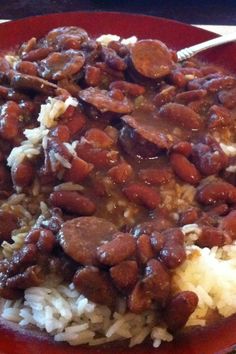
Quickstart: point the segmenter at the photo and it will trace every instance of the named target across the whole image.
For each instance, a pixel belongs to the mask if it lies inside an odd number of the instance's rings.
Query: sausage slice
[[[131,53],[131,59],[134,66],[137,71],[142,75],[149,78],[154,79],[158,79],[165,76],[169,74],[171,70],[173,64],[170,52],[165,44],[158,40],[146,39],[148,40],[142,40],[137,42],[132,46],[130,51]]]
[[[122,120],[131,127],[146,140],[156,145],[158,148],[163,149],[167,149],[172,145],[172,141],[169,139],[168,135],[162,132],[158,126],[158,123],[154,122],[154,120],[142,120],[141,118],[135,117],[128,115],[122,116]]]
[[[117,232],[117,228],[112,223],[101,218],[90,216],[92,217],[83,217],[75,218],[71,220],[67,221],[63,224],[59,233],[59,240],[62,247],[65,253],[77,262],[84,265],[97,265],[97,247],[101,246],[105,241],[110,241],[113,235]]]
[[[109,91],[105,90],[101,90],[97,88],[96,88],[91,87],[80,91],[79,94],[80,99],[94,106],[100,111],[103,113],[106,112],[112,112],[121,114],[125,114],[130,113],[132,112],[134,108],[132,102],[130,101],[125,97],[121,100],[119,100],[109,95]]]

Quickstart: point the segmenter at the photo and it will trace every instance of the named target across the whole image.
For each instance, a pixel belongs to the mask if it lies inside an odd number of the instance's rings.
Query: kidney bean
[[[149,260],[150,259],[154,257],[154,254],[151,243],[150,236],[146,234],[142,234],[144,235],[140,235],[137,240],[137,251],[139,259],[142,264],[146,264]]]
[[[209,208],[207,212],[208,214],[209,215],[214,215],[212,216],[216,215],[221,216],[226,215],[229,211],[229,206],[226,204],[220,204],[212,207],[211,205],[210,210]]]
[[[78,270],[75,274],[73,278],[73,282],[77,290],[81,293],[87,298],[91,301],[110,307],[114,306],[117,296],[116,291],[112,284],[111,280],[109,276],[106,272],[102,271],[97,268],[93,266],[86,266],[83,268]]]
[[[93,165],[89,163],[88,163],[80,158],[76,157],[74,157],[71,163],[71,168],[66,170],[65,175],[64,173],[63,179],[66,181],[70,181],[74,183],[80,183],[87,178],[87,177],[93,169]]]
[[[32,244],[27,244],[23,246],[20,250],[14,252],[12,257],[9,260],[8,274],[11,275],[17,274],[21,269],[31,265],[35,263],[37,261],[37,257],[38,253],[36,245]]]
[[[124,183],[130,178],[133,173],[133,170],[131,166],[126,162],[122,162],[120,163],[108,170],[108,176],[110,176],[115,183],[120,184]]]
[[[171,54],[165,44],[160,41],[156,40],[147,39],[145,40],[141,40],[136,42],[130,49],[130,54],[132,63],[139,74],[149,78],[156,79],[163,77],[169,74],[171,70],[173,64]]]
[[[45,278],[41,267],[37,265],[36,265],[28,267],[23,273],[20,273],[8,278],[6,282],[6,286],[10,288],[17,289],[26,289],[31,287],[38,286],[44,282]]]
[[[88,65],[87,65],[85,69],[85,80],[87,85],[90,86],[98,86],[100,83],[102,79],[102,73],[101,69],[94,66]]]
[[[4,57],[0,57],[0,71],[3,72],[8,72],[11,68],[9,63]]]
[[[159,254],[160,259],[164,263],[167,268],[173,269],[177,267],[185,261],[186,257],[186,253],[185,248],[183,242],[183,238],[184,236],[180,230],[176,229],[172,229],[165,231],[163,234],[166,238],[164,245]]]
[[[77,262],[84,265],[98,265],[97,254],[97,247],[101,246],[105,241],[111,241],[115,233],[117,233],[117,229],[114,224],[110,222],[100,218],[94,217],[81,217],[66,221],[62,226],[58,236],[61,245],[65,253]]]
[[[36,245],[40,252],[41,251],[44,255],[44,253],[48,254],[51,253],[51,252],[56,244],[56,240],[54,235],[52,232],[52,231],[45,229],[41,229],[40,232],[40,234]]]
[[[0,163],[0,190],[9,190],[11,187],[11,177],[10,173],[8,169],[5,165],[6,164]]]
[[[201,176],[199,172],[196,168],[184,155],[175,153],[172,153],[170,157],[170,162],[173,169],[177,176],[185,182],[195,185],[199,183],[201,179]]]
[[[151,298],[152,299],[158,302],[163,306],[167,300],[169,296],[170,292],[170,276],[168,272],[162,264],[161,262],[155,259],[150,259],[147,264],[145,270],[145,276],[142,280],[143,285],[145,292],[147,292]]]
[[[206,144],[199,143],[194,145],[193,146],[193,150],[192,157],[193,161],[197,167],[200,171],[202,173],[205,175],[217,174],[217,173],[228,165],[228,161],[229,161],[227,156],[223,151],[217,142],[209,140],[206,140]]]
[[[232,120],[230,112],[227,108],[220,106],[216,105],[212,105],[209,111],[208,126],[210,128],[215,128],[230,125],[232,122]]]
[[[72,113],[70,113],[69,108],[71,107],[68,107],[67,111],[61,116],[60,121],[61,123],[65,124],[68,128],[70,132],[71,136],[73,136],[80,132],[84,127],[86,123],[86,118],[83,113],[78,111],[79,110],[74,111],[72,108]]]
[[[121,44],[121,42],[117,41],[110,41],[107,46],[112,49],[121,57],[125,57],[129,52],[128,47],[125,45]]]
[[[222,103],[226,108],[231,109],[236,107],[236,88],[233,88],[229,90],[223,90],[218,92],[218,98],[221,104]]]
[[[23,53],[21,57],[23,61],[36,62],[45,59],[53,50],[53,48],[51,47],[40,47],[42,48],[33,49],[29,51]]]
[[[168,183],[172,177],[173,176],[172,173],[171,169],[167,167],[166,168],[162,167],[163,168],[153,168],[143,169],[139,170],[138,175],[141,180],[144,181],[149,184],[158,185]]]
[[[98,148],[106,149],[111,147],[113,143],[113,141],[109,136],[107,133],[100,129],[96,128],[92,128],[88,130],[87,130],[85,134],[85,137],[86,139],[93,147]]]
[[[142,281],[138,281],[129,296],[127,302],[128,307],[131,312],[136,313],[142,313],[142,312],[147,310],[151,307],[152,301],[148,293],[148,292],[145,291],[143,282]]]
[[[19,105],[13,101],[9,101],[7,102],[1,106],[0,113],[0,134],[3,139],[11,140],[12,139],[16,137],[17,137],[19,130],[19,117],[21,113],[21,111]]]
[[[113,49],[107,47],[103,47],[102,50],[102,58],[107,65],[113,69],[119,71],[124,71],[127,67],[127,65],[125,61],[120,57],[117,54]]]
[[[180,69],[175,69],[177,70],[174,70],[170,73],[169,78],[170,82],[176,86],[178,88],[184,88],[187,84],[188,81],[185,76],[181,71]]]
[[[11,234],[13,230],[17,229],[18,225],[18,219],[16,215],[9,211],[0,211],[0,243],[2,243],[4,241],[11,241]]]
[[[125,97],[124,93],[119,89],[116,89],[114,88],[110,90],[109,93],[110,97],[120,101],[122,101]]]
[[[97,257],[98,261],[102,264],[111,266],[119,263],[134,255],[134,254],[136,250],[136,242],[134,238],[134,237],[129,234],[123,233],[119,233],[115,235],[114,234],[114,238],[106,243],[102,245],[97,248]]]
[[[153,104],[154,102],[155,106],[160,107],[163,105],[172,101],[176,94],[176,87],[174,86],[165,86],[160,92],[155,95],[153,99]]]
[[[73,191],[69,191],[63,190],[65,191],[57,191],[50,194],[50,198],[49,198],[51,203],[54,207],[58,207],[65,211],[65,212],[72,213],[80,215],[93,215],[96,210],[96,206],[89,198],[82,195],[77,192]]]
[[[126,260],[110,268],[109,272],[113,282],[116,287],[120,290],[126,292],[133,288],[136,283],[138,279],[138,266],[136,261],[134,260]]]
[[[93,164],[95,168],[101,169],[110,167],[115,164],[118,160],[118,152],[113,150],[109,150],[105,149],[95,148],[90,144],[83,140],[76,146],[76,151],[79,157],[84,160],[88,162]]]
[[[13,180],[14,185],[16,185],[22,187],[26,187],[30,185],[32,183],[35,176],[35,170],[32,164],[29,160],[25,160],[20,163],[15,165],[14,164],[11,170],[12,182]]]
[[[5,299],[14,300],[16,300],[22,298],[23,294],[23,290],[7,288],[0,285],[0,296]]]
[[[121,80],[119,81],[114,81],[110,84],[109,88],[110,90],[117,89],[121,90],[124,93],[135,97],[138,96],[143,95],[145,92],[145,87],[138,84],[132,83],[125,81],[121,81]]]
[[[207,90],[201,89],[197,89],[199,90],[192,90],[184,92],[178,93],[175,98],[175,101],[178,103],[187,104],[190,102],[198,100],[204,98],[207,94]]]
[[[36,63],[33,63],[29,61],[19,61],[16,66],[16,70],[24,74],[27,74],[33,76],[38,76],[38,71],[37,73],[38,68]]]
[[[149,187],[142,184],[134,183],[123,188],[123,191],[126,196],[130,201],[135,203],[140,204],[151,210],[157,208],[160,203],[160,197],[158,193],[153,189]]]
[[[236,239],[236,210],[233,210],[227,215],[225,217],[221,219],[220,224],[220,229],[222,230],[230,237],[234,240]]]
[[[56,127],[50,130],[50,136],[55,137],[61,142],[68,142],[70,139],[70,133],[69,128],[65,125],[64,125],[61,124]]]
[[[150,240],[152,248],[155,254],[158,254],[163,247],[165,242],[165,238],[160,232],[154,231],[153,231],[150,236]]]
[[[185,211],[181,213],[180,214],[179,221],[179,225],[182,226],[183,226],[187,224],[191,224],[196,222],[196,221],[199,217],[199,212],[197,208],[190,208]]]
[[[173,296],[165,308],[165,311],[163,312],[163,316],[168,328],[170,331],[174,332],[183,327],[186,323],[191,314],[193,313],[197,306],[198,302],[198,298],[196,294],[194,292],[190,291],[183,291]]]
[[[233,87],[236,83],[236,81],[234,77],[230,76],[222,76],[214,78],[213,78],[210,80],[206,81],[203,85],[203,89],[205,89],[209,92],[215,92],[228,88],[228,89]]]
[[[167,103],[160,108],[159,112],[160,116],[173,123],[176,124],[183,126],[185,128],[194,130],[196,129],[200,129],[200,128],[202,124],[201,117],[195,112],[190,108],[181,104],[177,103]]]
[[[40,233],[42,229],[40,228],[36,228],[29,231],[29,232],[26,236],[24,242],[26,244],[36,244],[40,236]]]
[[[171,147],[171,152],[172,152],[184,155],[184,156],[189,157],[192,153],[192,147],[191,143],[190,143],[186,141],[182,141],[175,144]]]
[[[136,237],[140,236],[142,234],[146,234],[150,235],[154,232],[160,232],[171,227],[172,227],[172,223],[167,219],[163,217],[156,217],[155,219],[148,221],[142,223],[135,226],[133,230],[133,235]]]
[[[204,185],[199,187],[197,191],[197,199],[199,203],[207,205],[214,204],[218,202],[229,203],[229,204],[234,203],[236,203],[236,187],[226,182],[218,180],[219,181],[213,181]]]
[[[216,228],[208,226],[202,226],[201,231],[201,233],[196,243],[199,247],[206,247],[211,248],[215,246],[222,247],[225,243],[225,238],[224,233]]]

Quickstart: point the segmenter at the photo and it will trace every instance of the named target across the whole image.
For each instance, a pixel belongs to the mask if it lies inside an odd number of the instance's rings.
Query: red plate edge
[[[217,34],[172,20],[150,16],[114,12],[67,12],[26,18],[0,24],[0,50],[13,48],[18,44],[34,36],[39,37],[54,27],[66,25],[76,25],[85,28],[91,35],[95,36],[105,33],[117,34],[126,37],[135,35],[139,38],[158,38],[174,49],[180,49],[216,37]],[[179,335],[173,343],[163,343],[160,349],[155,349],[148,345],[140,345],[131,349],[114,346],[110,349],[102,347],[71,347],[65,344],[55,343],[46,336],[42,336],[37,333],[24,330],[17,331],[15,324],[7,328],[0,320],[0,354],[43,354],[47,353],[54,354],[108,354],[112,353],[127,354],[211,354],[229,353],[229,348],[236,344],[236,315],[209,329],[198,329],[188,334]],[[223,65],[231,71],[236,71],[236,44],[231,43],[220,48],[215,48],[202,54],[202,59]]]

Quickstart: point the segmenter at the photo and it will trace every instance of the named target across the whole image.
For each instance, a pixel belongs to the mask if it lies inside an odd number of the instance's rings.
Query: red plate
[[[0,25],[0,50],[13,48],[18,44],[34,36],[41,37],[54,27],[70,25],[76,25],[86,29],[91,36],[97,36],[106,33],[116,34],[126,37],[135,35],[139,38],[158,38],[172,48],[179,49],[210,39],[216,36],[215,34],[184,24],[169,20],[153,17],[115,13],[84,13],[65,13],[34,17],[3,24]],[[236,315],[213,327],[206,329],[197,329],[187,334],[180,335],[171,343],[165,343],[158,349],[152,348],[150,344],[138,346],[131,349],[119,347],[115,345],[111,348],[105,348],[71,347],[68,345],[55,343],[46,336],[33,332],[25,331],[24,329],[18,330],[16,325],[5,325],[0,322],[0,354],[43,354],[47,353],[54,354],[110,354],[112,353],[121,354],[212,354],[229,353],[230,349],[236,342]],[[222,65],[231,70],[236,70],[236,44],[228,44],[219,48],[212,49],[202,55],[203,59]]]

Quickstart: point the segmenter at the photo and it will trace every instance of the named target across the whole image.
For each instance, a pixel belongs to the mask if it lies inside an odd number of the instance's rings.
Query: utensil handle
[[[235,41],[236,39],[236,32],[234,32],[206,41],[187,48],[185,48],[177,52],[178,60],[180,61],[191,57],[200,52],[213,47],[230,42]]]

